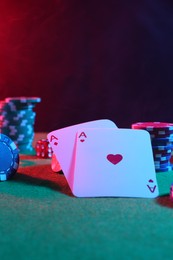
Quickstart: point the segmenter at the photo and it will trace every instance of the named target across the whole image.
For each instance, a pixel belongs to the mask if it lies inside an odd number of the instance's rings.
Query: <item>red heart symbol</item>
[[[116,155],[112,154],[108,154],[107,157],[108,161],[115,165],[119,163],[123,158],[124,157],[120,154],[114,154]]]

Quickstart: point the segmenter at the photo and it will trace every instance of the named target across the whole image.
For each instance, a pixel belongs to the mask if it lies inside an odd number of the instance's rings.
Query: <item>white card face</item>
[[[74,171],[75,155],[75,150],[76,137],[77,131],[81,128],[117,128],[117,127],[113,121],[106,119],[100,119],[102,120],[97,120],[71,126],[57,130],[50,132],[47,136],[53,151],[59,163],[64,174],[71,189],[72,191],[73,187],[73,175]]]
[[[76,197],[104,197],[108,196],[125,197],[134,197],[153,198],[158,196],[158,187],[157,183],[150,137],[148,132],[144,130],[124,129],[80,129],[77,134],[76,153],[76,161],[74,169],[74,179],[73,192]],[[81,141],[80,135],[85,135],[85,140]]]

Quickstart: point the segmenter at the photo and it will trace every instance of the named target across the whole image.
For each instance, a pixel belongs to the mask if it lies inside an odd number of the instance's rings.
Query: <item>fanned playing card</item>
[[[153,198],[158,196],[158,187],[157,183],[150,137],[149,133],[144,130],[122,129],[80,129],[78,132],[76,142],[76,154],[74,172],[74,181],[72,191],[76,197],[104,197],[108,196],[125,197],[134,197]],[[85,139],[82,143],[80,139],[81,134],[85,135]]]
[[[102,120],[97,120],[83,123],[56,130],[51,132],[47,135],[47,137],[54,153],[66,178],[71,190],[73,189],[73,175],[74,171],[75,155],[75,144],[77,131],[81,128],[112,128],[116,129],[117,127],[115,123],[110,120],[106,119],[100,119]],[[84,142],[85,138],[86,138],[84,134],[81,133],[80,137],[79,135],[80,142]]]

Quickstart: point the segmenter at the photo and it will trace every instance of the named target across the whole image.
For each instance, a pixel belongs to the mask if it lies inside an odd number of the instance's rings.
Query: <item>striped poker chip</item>
[[[150,128],[148,129],[147,127],[147,131],[151,133],[152,134],[156,135],[157,136],[158,134],[159,138],[161,136],[167,135],[165,136],[172,134],[173,133],[173,129],[169,129],[165,128],[165,129],[160,128],[162,129],[158,128]],[[145,127],[144,129],[146,129]]]
[[[155,161],[154,162],[155,166],[159,168],[160,166],[160,168],[164,168],[168,166],[169,164],[169,160],[166,160],[161,162]]]
[[[165,156],[167,157],[163,156],[161,157],[153,156],[154,160],[157,161],[161,162],[167,160],[169,161],[170,160],[172,155],[168,155],[170,156]]]
[[[161,160],[163,161],[154,160],[155,165],[158,165],[163,166],[169,163],[171,161],[169,160]]]
[[[161,168],[155,169],[157,173],[158,172],[168,172],[173,170],[173,167],[171,166],[169,166],[165,168]]]
[[[149,132],[150,136],[152,139],[155,138],[169,138],[173,137],[173,131],[172,130],[170,131],[151,131],[153,132],[146,130]]]
[[[37,97],[9,97],[4,100],[1,100],[0,103],[0,113],[2,110],[2,112],[4,111],[12,113],[19,112],[21,110],[26,110],[27,112],[32,111],[32,110],[35,106],[37,103],[41,102],[41,98]]]
[[[11,102],[10,103],[9,101],[8,106],[5,107],[6,111],[11,112],[9,113],[14,112],[16,112],[21,110],[25,110],[24,109],[28,111],[26,112],[32,111],[32,110],[35,106],[35,104],[25,104],[23,105],[19,104],[15,104]]]
[[[166,158],[165,157],[169,160],[171,157],[171,155],[172,153],[168,154],[164,154],[166,155],[162,154],[164,155],[160,154],[154,154],[153,156],[155,160],[165,160],[162,158]]]
[[[32,110],[35,106],[35,104],[23,104],[19,103],[18,105],[16,102],[16,104],[11,101],[7,103],[7,101],[0,101],[0,112],[1,112],[5,111],[9,113],[13,113],[17,112],[21,110],[32,111]]]
[[[158,157],[154,157],[154,161],[158,162],[169,161],[171,156],[164,156],[157,158]]]
[[[14,112],[15,111],[21,110],[21,109],[32,110],[35,106],[37,103],[41,102],[41,98],[37,97],[9,97],[5,99],[5,101],[8,105],[9,109]]]
[[[159,158],[159,160],[155,158],[154,159],[155,166],[157,163],[157,165],[161,165],[167,163],[171,162],[170,161],[170,158],[164,160],[160,160]]]
[[[173,164],[172,164],[169,162],[168,164],[162,167],[157,167],[159,168],[155,167],[156,172],[163,172],[172,171],[173,169]]]
[[[169,136],[164,138],[157,138],[153,137],[150,135],[152,141],[153,138],[156,144],[157,142],[157,144],[162,141],[164,143],[168,143],[166,142],[173,143],[173,136]]]
[[[154,146],[152,145],[154,155],[155,154],[170,154],[172,151],[173,146],[172,145],[170,146],[171,145],[165,146],[161,145],[163,146]]]
[[[162,156],[166,155],[164,156],[171,154],[172,153],[172,149],[170,148],[171,149],[166,149],[161,151],[156,148],[154,149],[153,147],[153,154],[158,156]]]
[[[151,133],[150,134],[151,139],[155,139],[156,142],[158,138],[160,142],[160,140],[171,142],[173,141],[173,134],[172,133],[170,134],[163,135],[159,135]]]
[[[150,132],[151,132],[156,129],[159,129],[161,131],[163,130],[164,131],[165,129],[169,130],[173,130],[173,123],[159,122],[138,122],[136,123],[135,123],[131,125],[132,129],[145,129]]]
[[[169,130],[165,129],[166,130],[161,130],[158,128],[157,128],[152,131],[150,132],[152,133],[159,136],[159,137],[162,136],[167,135],[165,136],[173,134],[173,130]]]
[[[151,138],[151,144],[154,146],[173,146],[173,142],[172,141],[162,140],[164,139],[161,140],[157,138],[158,139]]]
[[[14,103],[15,104],[20,104],[37,103],[41,102],[41,98],[39,97],[28,97],[22,96],[24,97],[7,97],[5,100],[5,102],[9,103],[10,102]]]
[[[32,120],[33,121],[29,120],[31,121],[25,120],[19,120],[15,122],[13,121],[9,121],[11,120],[5,118],[1,120],[0,118],[0,124],[1,128],[5,128],[3,129],[7,128],[7,129],[12,125],[16,124],[16,126],[25,126],[29,124],[34,124],[34,121]]]
[[[18,136],[20,134],[30,135],[34,131],[33,126],[28,124],[28,125],[21,126],[20,124],[20,126],[10,125],[7,127],[2,127],[1,125],[1,132],[7,135],[12,136]]]
[[[17,114],[16,112],[16,116],[14,115],[15,116],[10,115],[10,117],[7,113],[6,115],[1,114],[0,117],[0,123],[1,127],[7,127],[11,125],[17,125],[15,126],[19,125],[24,126],[28,124],[34,124],[35,122],[35,117],[36,117],[35,113],[33,113],[27,116],[23,116],[23,115],[19,113]]]
[[[167,153],[171,153],[172,149],[173,146],[171,145],[165,146],[161,145],[163,146],[154,146],[153,144],[152,148],[153,146],[153,152],[157,154],[158,153],[164,154]],[[160,151],[158,147],[165,147],[165,149],[161,151]]]
[[[14,142],[7,136],[3,134],[0,134],[0,158],[1,156],[0,165],[0,181],[5,181],[11,178],[17,171],[19,164],[19,152]]]
[[[158,151],[165,151],[169,150],[173,148],[173,146],[167,146],[161,145],[163,146],[152,146],[153,150]]]

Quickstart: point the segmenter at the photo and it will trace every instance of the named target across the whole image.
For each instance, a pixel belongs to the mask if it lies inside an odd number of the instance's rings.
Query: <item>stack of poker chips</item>
[[[173,166],[170,161],[173,149],[173,123],[157,122],[140,122],[132,124],[132,129],[142,129],[148,131],[150,135],[152,148],[153,152],[153,156],[155,167],[156,172],[164,172],[171,171],[173,170]]]
[[[51,158],[52,156],[52,154],[53,152],[49,142],[48,139],[41,139],[36,142],[36,146],[35,148],[37,157],[42,158]]]
[[[35,108],[36,104],[40,102],[42,100],[38,97],[9,97],[4,100],[0,101],[0,132],[10,137],[11,139],[16,145],[18,147],[19,153],[24,154],[35,154],[35,150],[32,145],[34,137],[34,128],[36,113],[32,110]]]

